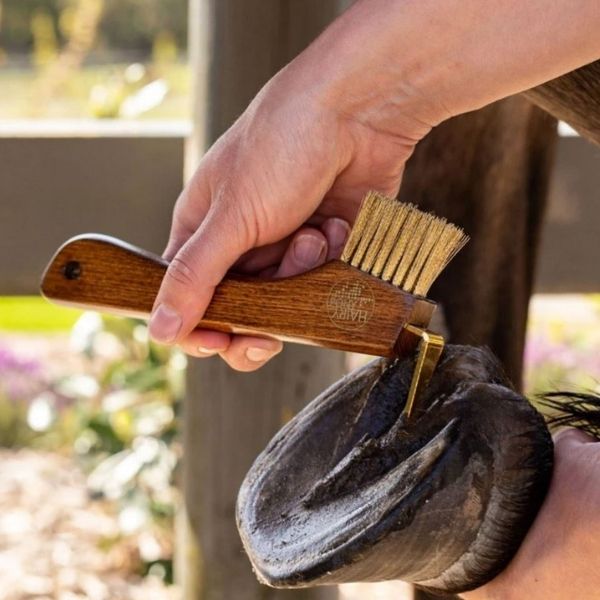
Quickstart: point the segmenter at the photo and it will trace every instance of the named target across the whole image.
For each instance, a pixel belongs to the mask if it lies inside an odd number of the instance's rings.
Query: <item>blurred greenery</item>
[[[187,0],[35,0],[24,2],[13,0],[0,0],[1,11],[0,28],[0,118],[71,118],[80,117],[116,118],[180,119],[189,117],[190,74],[185,61],[187,18]]]
[[[27,422],[27,405],[15,404],[8,399],[5,394],[0,393],[0,447],[7,447],[7,448],[28,446],[33,444],[36,436],[36,434],[29,426]]]
[[[103,0],[103,15],[99,25],[97,49],[98,54],[108,50],[131,50],[149,53],[152,49],[156,35],[167,32],[173,37],[180,49],[185,50],[187,34],[187,0]],[[29,53],[33,50],[34,37],[31,25],[36,16],[42,15],[49,20],[58,43],[64,43],[68,37],[70,20],[79,0],[2,0],[2,18],[0,24],[0,37],[3,49],[9,53]]]
[[[116,543],[132,544],[138,548],[140,574],[158,574],[166,581],[172,581],[173,522],[177,498],[175,479],[181,453],[178,435],[178,411],[183,392],[183,376],[186,363],[184,355],[149,342],[146,324],[135,320],[106,317],[87,312],[76,315],[71,311],[57,319],[59,309],[49,309],[47,303],[29,298],[16,299],[2,299],[0,312],[14,328],[21,322],[27,325],[26,332],[32,332],[31,323],[50,323],[55,327],[71,324],[69,336],[62,337],[61,347],[69,347],[75,363],[59,371],[50,364],[53,357],[25,357],[0,342],[0,446],[17,448],[25,446],[54,451],[74,451],[81,465],[88,473],[88,491],[93,498],[110,500],[117,509],[120,531],[118,539],[105,540],[108,547]],[[149,534],[153,541],[148,545]]]
[[[108,95],[112,89],[117,94],[116,107],[112,109],[112,114],[119,109],[123,101],[130,92],[123,82],[125,72],[130,65],[126,63],[108,65],[85,66],[74,74],[65,85],[58,96],[52,98],[41,108],[37,98],[39,77],[36,71],[29,69],[0,69],[0,88],[3,92],[0,96],[0,118],[22,118],[34,116],[43,116],[47,118],[65,118],[87,116],[95,116],[98,110],[91,91],[97,86],[106,89]],[[191,84],[191,79],[188,65],[181,63],[174,63],[161,73],[161,78],[165,80],[169,89],[168,94],[160,104],[138,116],[143,119],[162,119],[187,118],[190,110],[189,96]],[[153,77],[151,65],[143,82],[149,81]],[[108,98],[103,102],[109,102]]]
[[[89,495],[111,501],[119,512],[119,538],[104,540],[107,548],[119,542],[136,546],[140,572],[172,581],[173,518],[178,495],[174,483],[181,453],[178,437],[178,409],[183,392],[184,355],[150,343],[145,323],[54,307],[41,298],[0,298],[0,389],[0,446],[16,448],[26,446],[60,452],[73,450],[87,473]],[[187,29],[187,0],[0,0],[0,118],[68,118],[89,116],[100,118],[186,118],[189,114],[190,73],[185,61]],[[60,357],[25,356],[11,347],[11,336],[35,334],[62,335]],[[72,357],[64,358],[67,346]]]

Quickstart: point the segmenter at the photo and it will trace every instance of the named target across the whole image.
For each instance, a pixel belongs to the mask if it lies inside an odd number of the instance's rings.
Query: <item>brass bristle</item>
[[[407,291],[419,295],[424,296],[442,271],[468,240],[468,236],[458,227],[434,215],[423,212],[413,205],[398,202],[375,192],[370,192],[364,200],[341,257],[343,261],[384,280],[389,281]]]
[[[382,225],[385,221],[386,210],[386,202],[379,202],[374,204],[372,209],[369,209],[369,220],[366,224],[363,234],[360,238],[356,249],[352,256],[351,265],[362,268],[366,254],[378,231],[382,229]]]
[[[386,263],[383,270],[382,277],[383,281],[391,281],[395,274],[398,266],[412,239],[412,233],[416,228],[419,217],[418,213],[414,211],[412,206],[407,205],[406,210],[406,215],[402,225],[394,239],[390,241],[392,245],[392,250]]]
[[[341,256],[341,260],[347,263],[350,263],[356,249],[368,224],[372,221],[372,214],[376,205],[371,193],[364,200],[353,227],[350,233]]]
[[[380,249],[378,253],[377,259],[371,272],[374,276],[381,277],[388,262],[390,256],[396,245],[396,241],[400,231],[404,224],[409,213],[408,205],[395,202],[394,213],[389,227],[386,232]]]

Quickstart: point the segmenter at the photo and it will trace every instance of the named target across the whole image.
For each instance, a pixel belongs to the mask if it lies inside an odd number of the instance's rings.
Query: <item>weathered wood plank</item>
[[[298,591],[276,591],[258,584],[241,545],[234,518],[235,501],[240,484],[251,463],[275,432],[289,418],[330,383],[341,376],[343,369],[342,354],[302,347],[288,347],[283,353],[257,374],[236,374],[216,358],[192,364],[188,376],[188,392],[184,413],[184,484],[187,512],[193,535],[191,560],[187,561],[185,600],[220,600],[233,597],[237,600],[322,599],[335,597],[335,590],[326,588]]]
[[[72,236],[89,231],[105,233],[120,237],[149,250],[161,252],[167,238],[173,199],[177,197],[182,182],[184,142],[181,136],[172,138],[124,137],[92,138],[56,137],[0,138],[0,294],[38,294],[41,275],[46,264],[59,245]]]
[[[600,150],[581,137],[562,138],[557,148],[556,167],[553,171],[546,218],[542,232],[538,271],[535,286],[535,292],[552,294],[567,293],[600,293],[600,272],[598,268],[600,227]]]

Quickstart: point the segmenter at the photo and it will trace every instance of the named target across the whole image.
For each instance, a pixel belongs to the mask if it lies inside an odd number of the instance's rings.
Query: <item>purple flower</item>
[[[43,385],[43,375],[40,361],[20,357],[8,348],[4,347],[0,347],[0,394],[6,396],[10,402],[29,401],[39,392]]]
[[[15,371],[23,373],[25,375],[39,375],[41,368],[40,362],[32,359],[23,359],[7,348],[0,347],[0,374],[7,371]]]

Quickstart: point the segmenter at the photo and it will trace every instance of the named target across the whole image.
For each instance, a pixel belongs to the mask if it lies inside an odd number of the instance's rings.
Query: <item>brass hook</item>
[[[416,403],[431,379],[438,363],[444,347],[444,340],[442,336],[412,325],[406,325],[405,329],[411,333],[420,337],[416,361],[406,403],[403,412],[406,418],[410,418]]]

